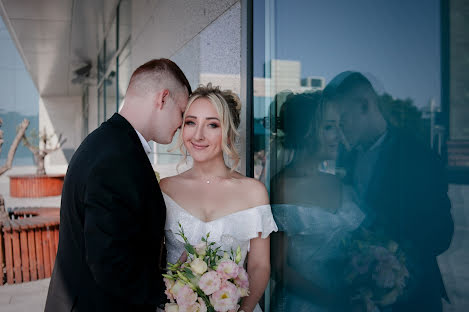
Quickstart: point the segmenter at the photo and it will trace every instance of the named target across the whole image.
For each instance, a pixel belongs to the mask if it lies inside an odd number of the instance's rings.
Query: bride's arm
[[[264,238],[259,237],[250,240],[250,250],[248,255],[247,274],[248,272],[250,287],[249,285],[250,295],[242,300],[240,310],[247,312],[253,311],[256,305],[262,296],[269,280],[271,267],[270,264],[270,237]]]

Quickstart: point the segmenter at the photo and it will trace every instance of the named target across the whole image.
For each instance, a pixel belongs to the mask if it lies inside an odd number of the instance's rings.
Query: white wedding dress
[[[342,204],[335,213],[317,206],[305,206],[289,204],[278,204],[272,205],[274,217],[280,231],[286,235],[286,246],[287,250],[286,261],[291,270],[304,279],[310,281],[322,289],[339,295],[345,286],[344,267],[343,261],[347,258],[345,245],[353,232],[358,228],[365,218],[364,214],[355,202],[353,191],[350,187],[343,187]],[[271,311],[280,312],[326,312],[331,311],[330,307],[316,304],[314,294],[309,298],[299,297],[295,292],[285,288],[277,287],[274,292]]]
[[[209,241],[214,242],[223,250],[228,252],[237,250],[238,245],[241,249],[242,257],[240,264],[244,264],[248,252],[250,247],[250,239],[257,238],[260,232],[262,238],[267,238],[272,231],[277,231],[277,227],[272,214],[270,205],[259,206],[233,213],[209,222],[204,222],[191,214],[179,205],[167,194],[163,193],[166,206],[165,240],[167,251],[167,261],[173,263],[177,261],[185,249],[183,240],[177,233],[180,231],[178,223],[182,225],[184,232],[190,243],[194,245],[200,243],[202,237],[210,233]],[[254,312],[262,312],[258,304]]]

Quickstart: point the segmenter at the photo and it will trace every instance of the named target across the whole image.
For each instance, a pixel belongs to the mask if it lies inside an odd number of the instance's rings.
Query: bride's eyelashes
[[[194,121],[190,120],[186,120],[184,124],[186,125],[184,126],[194,126],[197,124]],[[220,127],[221,126],[217,123],[209,123],[208,126],[210,128],[215,129]]]

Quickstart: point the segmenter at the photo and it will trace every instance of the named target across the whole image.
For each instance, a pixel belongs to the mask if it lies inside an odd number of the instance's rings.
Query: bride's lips
[[[191,141],[191,145],[192,145],[194,149],[198,150],[202,150],[206,148],[207,146],[208,148],[208,145],[204,145],[196,144],[192,142]]]

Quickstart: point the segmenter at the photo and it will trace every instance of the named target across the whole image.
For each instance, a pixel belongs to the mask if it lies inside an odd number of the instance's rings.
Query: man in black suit
[[[165,204],[155,174],[147,154],[151,151],[147,141],[152,140],[162,144],[169,144],[182,122],[182,115],[185,109],[191,89],[186,77],[176,64],[166,58],[147,62],[138,68],[132,75],[126,94],[123,108],[89,135],[82,143],[70,161],[63,188],[61,207],[59,247],[44,311],[155,311],[163,288],[160,266],[164,261],[163,247],[165,216]]]
[[[364,226],[373,231],[397,242],[404,252],[410,277],[403,294],[392,307],[392,311],[442,311],[441,298],[448,299],[436,258],[448,248],[451,242],[454,226],[450,211],[451,204],[447,194],[448,187],[442,162],[438,155],[420,143],[409,133],[404,133],[388,124],[379,106],[379,98],[368,79],[358,72],[344,72],[335,77],[328,85],[323,93],[325,105],[335,105],[340,113],[340,122],[347,148],[353,150],[346,155],[350,157],[348,163],[348,179],[357,192],[360,206],[367,215]]]

